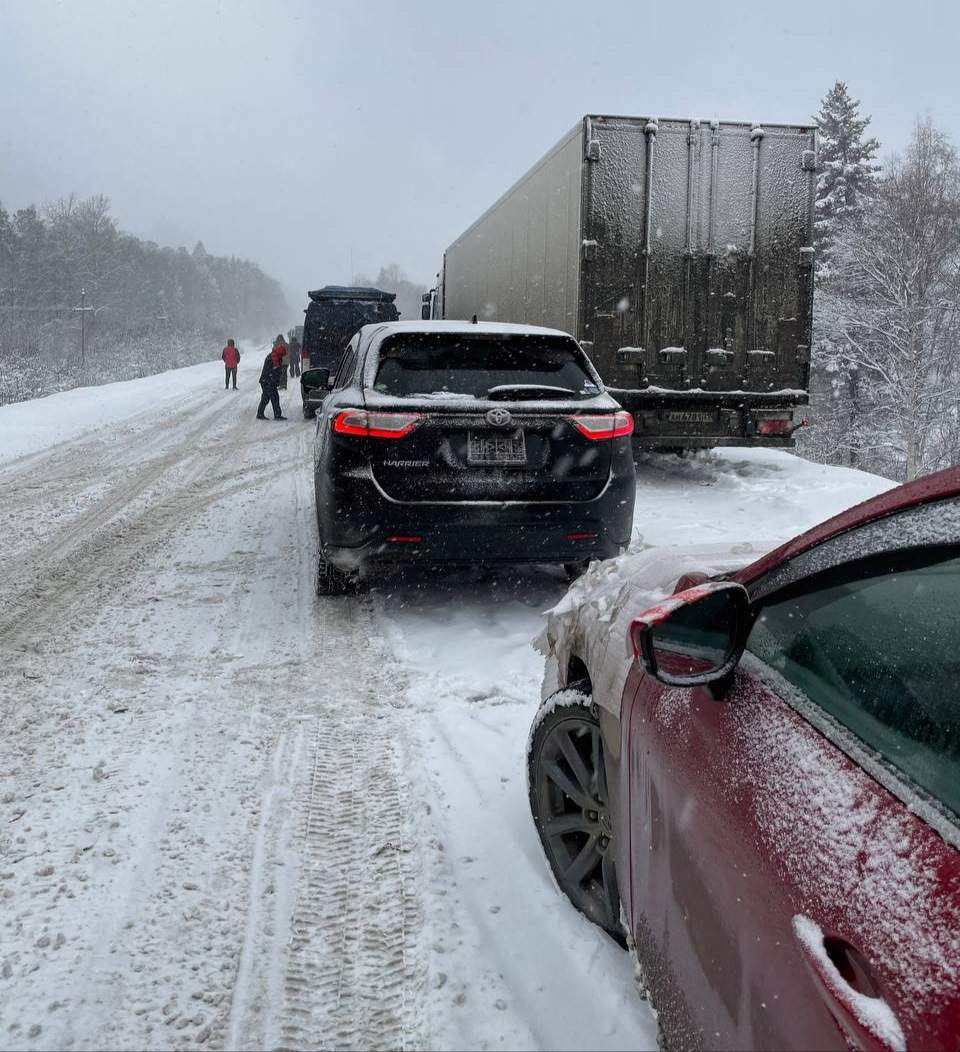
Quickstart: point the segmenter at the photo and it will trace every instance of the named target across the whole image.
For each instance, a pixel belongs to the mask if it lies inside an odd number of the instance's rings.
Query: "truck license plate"
[[[666,421],[672,423],[712,423],[715,419],[715,414],[710,411],[667,411],[665,414]]]
[[[511,433],[467,432],[467,463],[474,465],[522,465],[526,463],[525,439],[523,431],[519,430]]]

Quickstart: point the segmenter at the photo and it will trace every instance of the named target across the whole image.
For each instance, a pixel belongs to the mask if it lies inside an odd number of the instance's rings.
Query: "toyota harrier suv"
[[[379,563],[557,563],[574,572],[588,562],[616,555],[630,540],[635,483],[630,437],[633,419],[606,393],[596,371],[576,341],[561,331],[520,325],[449,322],[399,322],[364,326],[350,341],[318,418],[315,451],[316,506],[320,545],[317,588],[322,595],[344,591],[353,576]]]

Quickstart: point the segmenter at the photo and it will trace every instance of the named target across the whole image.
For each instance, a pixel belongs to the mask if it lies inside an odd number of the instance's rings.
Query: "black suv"
[[[309,368],[303,370],[300,382],[303,413],[307,420],[314,417],[327,392],[327,376],[335,371],[348,342],[365,324],[396,321],[400,315],[394,304],[396,294],[366,287],[325,286],[320,289],[308,291],[310,302],[306,308],[302,339],[302,353],[309,361]]]
[[[322,595],[343,592],[354,574],[378,563],[560,563],[575,571],[591,559],[614,556],[630,540],[635,483],[631,444],[632,420],[608,394],[590,361],[572,336],[556,330],[496,323],[400,322],[365,326],[351,339],[318,419],[315,452],[316,507],[320,542],[318,590]]]

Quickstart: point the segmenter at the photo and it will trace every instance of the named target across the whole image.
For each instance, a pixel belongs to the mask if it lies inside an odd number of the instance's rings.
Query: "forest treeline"
[[[81,199],[74,195],[38,208],[33,206],[10,213],[0,204],[0,404],[32,398],[68,388],[142,376],[211,359],[228,336],[268,339],[290,314],[279,284],[251,261],[210,255],[199,242],[192,251],[157,246],[120,231],[110,213],[110,202],[104,195]]]

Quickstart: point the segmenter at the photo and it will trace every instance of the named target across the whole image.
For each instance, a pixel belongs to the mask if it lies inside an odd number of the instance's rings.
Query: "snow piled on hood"
[[[889,481],[861,471],[812,463],[778,449],[731,448],[706,451],[686,456],[643,454],[638,463],[634,539],[627,553],[614,560],[594,564],[546,614],[546,624],[533,644],[547,659],[540,697],[544,698],[566,683],[566,669],[572,655],[589,665],[596,702],[618,716],[622,690],[632,661],[627,632],[632,620],[673,592],[680,576],[697,571],[709,576],[734,573],[805,530],[895,485]]]
[[[594,701],[618,716],[621,696],[633,659],[628,632],[631,621],[671,593],[680,577],[687,573],[703,572],[710,576],[732,573],[777,547],[775,542],[701,545],[678,548],[656,548],[632,551],[614,560],[594,563],[546,615],[546,625],[533,644],[554,669],[554,676],[546,676],[541,694],[545,698],[560,685],[557,680],[574,654],[591,669]]]

